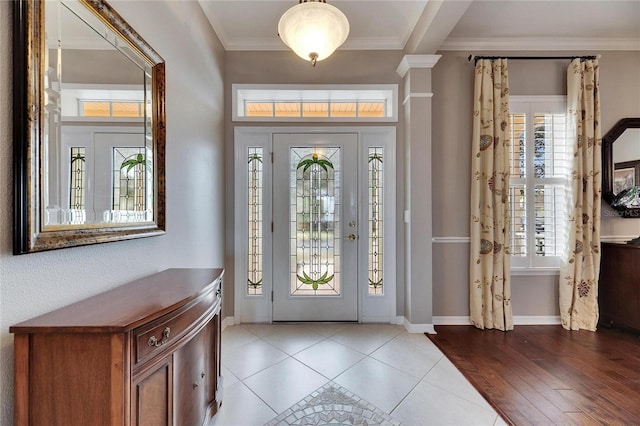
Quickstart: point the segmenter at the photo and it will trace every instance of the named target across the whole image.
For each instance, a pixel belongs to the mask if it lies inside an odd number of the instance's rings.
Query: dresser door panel
[[[135,381],[135,385],[133,398],[134,404],[133,425],[158,426],[167,426],[172,425],[172,401],[173,397],[172,392],[172,363],[170,357],[167,362],[161,363],[157,369],[151,371]]]
[[[202,426],[207,405],[206,396],[206,388],[205,384],[208,379],[209,371],[206,361],[208,349],[209,333],[210,326],[207,325],[183,347],[174,354],[175,370],[174,374],[176,395],[174,419],[176,425],[185,426]]]

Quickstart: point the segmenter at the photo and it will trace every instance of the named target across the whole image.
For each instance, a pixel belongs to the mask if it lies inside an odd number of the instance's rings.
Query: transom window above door
[[[232,97],[233,121],[338,121],[361,122],[397,122],[398,109],[397,95],[398,89],[396,84],[364,85],[315,85],[309,86],[287,85],[266,85],[232,84]]]

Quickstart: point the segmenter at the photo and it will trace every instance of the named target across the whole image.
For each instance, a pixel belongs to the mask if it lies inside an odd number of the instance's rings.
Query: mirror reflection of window
[[[114,211],[144,212],[146,209],[146,193],[145,186],[147,169],[145,151],[145,147],[115,147],[113,150],[113,162],[114,166],[113,175],[113,194],[112,207]]]
[[[71,214],[71,223],[84,223],[85,219],[85,199],[86,177],[86,153],[84,147],[71,147],[70,168],[70,186],[69,207]]]
[[[118,117],[141,118],[145,117],[145,107],[143,101],[90,101],[84,100],[80,102],[80,115],[86,117]]]

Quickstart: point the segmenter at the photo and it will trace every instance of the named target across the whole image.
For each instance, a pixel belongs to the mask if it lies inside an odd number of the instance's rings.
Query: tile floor
[[[504,421],[424,334],[410,334],[401,326],[381,324],[245,324],[227,327],[222,334],[223,402],[220,412],[211,420],[210,426],[228,426],[322,424],[342,424],[426,426],[431,425],[505,425]]]

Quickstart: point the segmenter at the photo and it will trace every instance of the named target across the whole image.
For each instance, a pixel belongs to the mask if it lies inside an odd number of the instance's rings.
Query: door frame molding
[[[384,204],[391,207],[384,209],[384,221],[390,225],[385,227],[385,247],[393,248],[385,251],[384,264],[384,281],[389,284],[385,289],[384,295],[368,295],[366,286],[358,282],[358,322],[372,322],[397,323],[396,308],[396,184],[396,126],[299,126],[293,127],[271,126],[234,126],[234,317],[235,323],[271,323],[273,310],[272,296],[272,235],[270,227],[272,220],[271,194],[266,194],[272,187],[272,161],[264,161],[263,166],[265,194],[263,208],[263,243],[265,248],[263,252],[263,294],[259,296],[248,296],[245,292],[247,245],[243,230],[246,229],[245,221],[239,219],[247,216],[246,199],[246,169],[236,166],[246,163],[246,151],[248,147],[263,147],[265,159],[273,150],[273,134],[278,133],[298,133],[302,134],[325,133],[356,133],[358,137],[358,161],[366,163],[366,150],[370,147],[383,147],[385,151],[385,181],[394,185],[384,192]],[[358,194],[360,206],[366,206],[368,202],[367,191],[363,191],[360,185],[367,180],[367,168],[363,166],[358,168]],[[359,253],[367,253],[367,238],[360,238],[358,242]],[[361,207],[358,212],[359,222],[363,225],[367,220],[367,210]],[[358,273],[366,270],[366,256],[359,256]]]

